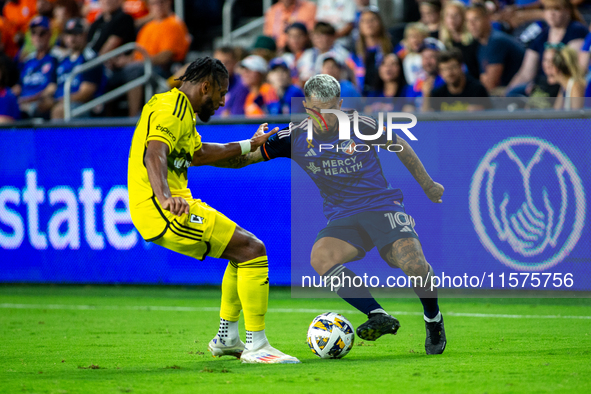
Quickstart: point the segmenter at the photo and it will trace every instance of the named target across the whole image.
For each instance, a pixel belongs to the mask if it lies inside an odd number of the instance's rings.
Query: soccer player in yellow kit
[[[204,123],[224,104],[228,86],[228,72],[219,60],[206,57],[191,63],[180,79],[183,85],[168,92],[153,96],[144,107],[133,137],[128,161],[128,186],[131,217],[136,228],[145,240],[200,260],[208,256],[230,260],[223,277],[219,332],[207,346],[214,356],[229,355],[239,357],[244,363],[300,363],[297,358],[287,355],[272,347],[266,338],[264,317],[267,310],[269,288],[267,255],[264,244],[252,234],[200,200],[193,198],[188,188],[187,167],[205,165],[246,154],[259,148],[278,128],[266,133],[267,124],[261,125],[251,140],[223,144],[203,143],[196,129],[196,114]],[[238,321],[241,308],[245,311],[246,345],[239,338]]]

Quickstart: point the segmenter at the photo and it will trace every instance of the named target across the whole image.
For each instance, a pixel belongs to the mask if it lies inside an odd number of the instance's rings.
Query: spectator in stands
[[[484,6],[480,5],[474,5],[468,9],[466,16],[470,33],[477,39],[480,44],[478,51],[478,60],[481,73],[479,78],[481,82],[490,93],[499,86],[507,86],[518,71],[523,60],[525,50],[519,42],[511,36],[503,32],[493,29],[489,14]]]
[[[15,58],[19,50],[18,43],[14,40],[17,39],[17,31],[14,25],[8,20],[4,16],[0,16],[0,44],[1,48],[0,52],[2,52],[11,59]]]
[[[382,61],[385,55],[392,53],[393,47],[379,13],[374,9],[365,9],[361,15],[359,28],[360,36],[356,43],[356,51],[355,62],[356,66],[355,73],[358,79],[358,84],[363,95],[365,95],[374,88],[378,80],[378,66]]]
[[[305,0],[280,0],[265,12],[265,18],[263,32],[266,36],[269,36],[275,39],[278,48],[282,49],[286,43],[286,28],[295,22],[300,22],[306,25],[308,30],[313,30],[317,8],[315,3]]]
[[[404,31],[404,39],[399,43],[398,47],[394,51],[402,62],[403,72],[408,83],[412,85],[416,82],[418,76],[421,71],[421,66],[422,60],[420,52],[419,52],[423,45],[424,40],[430,35],[427,28],[423,23],[417,22],[407,24]]]
[[[336,57],[329,56],[324,59],[321,71],[322,74],[327,74],[332,76],[339,82],[341,90],[341,97],[347,98],[348,97],[362,97],[357,87],[348,79],[350,78],[354,79],[354,75],[350,69]]]
[[[349,52],[339,44],[335,43],[336,35],[334,27],[324,22],[318,22],[314,28],[312,35],[313,48],[306,50],[299,59],[296,65],[301,83],[303,84],[314,75],[320,73],[324,59],[329,56],[337,57],[340,61],[345,62],[350,56]]]
[[[350,37],[350,35],[354,27],[355,15],[356,8],[355,3],[351,0],[318,0],[317,4],[316,21],[320,21],[327,22],[335,28],[335,35],[338,43],[347,48],[351,47],[353,43]]]
[[[287,40],[286,45],[284,48],[284,52],[281,56],[289,66],[291,73],[292,82],[299,85],[300,84],[299,75],[297,68],[297,63],[304,51],[312,47],[306,26],[300,22],[296,22],[289,26],[286,31],[287,33]]]
[[[423,0],[419,2],[419,9],[421,18],[420,21],[427,26],[430,36],[437,39],[439,38],[439,32],[441,17],[440,17],[442,5],[440,0]]]
[[[80,7],[77,0],[56,0],[54,4],[54,12],[53,10],[54,20],[55,24],[59,27],[60,32],[63,32],[66,22],[72,19],[77,18],[81,18],[81,12]]]
[[[439,73],[445,82],[442,86],[434,89],[428,94],[424,96],[423,103],[423,111],[429,111],[433,110],[442,111],[478,111],[491,108],[491,105],[488,93],[482,84],[478,81],[466,75],[462,68],[463,62],[461,51],[455,47],[450,50],[440,53],[438,57],[438,67]]]
[[[385,56],[378,69],[379,77],[378,82],[373,90],[369,92],[368,97],[407,97],[409,94],[409,86],[406,81],[402,68],[402,64],[396,54],[392,53]]]
[[[542,87],[550,97],[557,97],[559,86],[549,86],[541,67],[542,56],[546,44],[555,45],[561,43],[579,51],[588,32],[587,27],[580,22],[581,18],[577,9],[567,0],[543,0],[544,12],[544,19],[548,26],[531,42],[525,54],[521,67],[508,86],[508,96],[519,96],[528,95],[528,90],[530,90],[533,82]]]
[[[190,45],[190,37],[186,26],[182,20],[172,12],[172,0],[150,0],[149,6],[154,19],[146,24],[138,33],[137,44],[147,52],[156,73],[162,77],[167,78],[171,75],[170,66],[175,62],[183,62]],[[144,73],[143,55],[137,50],[133,56],[120,56],[116,63],[118,68],[109,80],[109,85],[113,88],[141,77]],[[143,87],[138,87],[128,92],[128,100],[129,116],[136,116],[141,112]]]
[[[242,68],[241,77],[243,85],[248,88],[248,92],[242,104],[243,110],[243,114],[247,117],[259,117],[268,114],[280,114],[280,108],[279,99],[276,92],[269,83],[265,82],[265,77],[268,70],[268,66],[266,62],[262,57],[255,55],[250,55],[240,63]]]
[[[86,37],[87,32],[83,20],[79,18],[75,18],[66,22],[64,29],[64,40],[66,48],[70,52],[59,63],[57,69],[57,85],[55,89],[54,102],[51,112],[51,119],[63,119],[64,115],[64,87],[66,79],[71,73],[75,66],[81,65],[93,59],[97,56],[91,49],[86,47],[87,42]],[[82,73],[78,74],[72,79],[70,94],[71,102],[70,107],[73,109],[78,107],[94,98],[99,94],[105,84],[103,66],[101,65]]]
[[[255,40],[251,50],[251,54],[261,56],[267,63],[276,57],[277,51],[277,47],[274,39],[270,37],[266,36],[258,36]]]
[[[50,22],[50,30],[51,34],[50,41],[50,46],[53,50],[56,57],[61,57],[64,53],[56,45],[61,32],[61,27],[59,23],[57,23],[53,16],[54,7],[54,3],[48,0],[37,0],[36,6],[37,12],[37,16],[43,16],[48,18]],[[24,42],[19,55],[20,59],[23,59],[31,53],[35,51],[30,31],[26,31],[24,38]]]
[[[353,43],[357,42],[359,35],[359,26],[360,18],[362,13],[366,8],[370,7],[370,0],[355,0],[356,7],[355,10],[355,15],[353,24],[354,26],[352,31],[351,36],[353,40]],[[373,7],[377,11],[377,7]]]
[[[577,51],[567,46],[557,49],[553,49],[552,61],[548,71],[548,79],[553,79],[561,85],[560,91],[554,105],[554,109],[560,109],[571,110],[583,108],[583,97],[585,97],[585,81],[582,76],[578,63]]]
[[[20,42],[28,29],[31,20],[37,13],[36,0],[9,0],[4,4],[3,11],[3,16],[16,28],[16,42]]]
[[[141,28],[148,22],[152,20],[154,16],[150,11],[149,4],[148,6],[149,1],[143,0],[124,0],[123,5],[123,11],[128,14],[131,15],[134,20],[135,25],[137,29]]]
[[[36,50],[27,57],[20,66],[20,78],[19,83],[12,88],[14,94],[18,97],[19,104],[21,111],[32,117],[48,116],[51,105],[51,101],[47,102],[47,98],[52,98],[55,90],[57,59],[50,54],[50,22],[48,18],[41,16],[37,16],[31,20],[30,28],[34,46]]]
[[[297,22],[290,25],[286,30],[287,35],[286,44],[284,48],[284,52],[283,57],[287,54],[291,54],[293,56],[292,61],[295,64],[299,59],[306,49],[312,48],[312,46],[308,32],[306,27],[303,23]]]
[[[20,112],[17,99],[7,85],[5,81],[9,71],[6,62],[7,58],[0,59],[0,124],[10,123],[20,119]]]
[[[292,83],[291,75],[291,71],[288,65],[283,58],[279,57],[272,60],[269,64],[269,71],[267,77],[267,81],[273,88],[276,92],[279,99],[280,110],[279,113],[284,114],[290,114],[291,112],[292,98],[301,97],[305,97],[305,96],[301,88]]]
[[[122,10],[122,0],[101,0],[101,14],[90,27],[88,35],[89,47],[98,55],[102,55],[130,42],[134,42],[136,38],[134,23],[133,18]]]
[[[244,91],[243,96],[244,98],[247,93],[240,81],[240,77],[236,71],[238,60],[237,52],[235,48],[230,46],[223,46],[216,49],[213,54],[213,58],[220,60],[224,65],[228,71],[229,77],[228,91],[225,96],[226,105],[224,107],[220,107],[216,112],[214,116],[222,116],[225,110],[229,108],[228,103],[232,101],[235,94],[241,89]],[[169,78],[169,85],[171,80],[178,78],[183,75],[189,64],[187,64],[180,69],[173,76]],[[170,86],[176,87],[181,85],[180,81],[177,80],[175,84]]]
[[[583,75],[586,75],[590,69],[591,47],[591,33],[590,31],[585,38],[584,42],[578,55],[579,61],[579,66],[581,71]],[[591,30],[591,26],[590,29]]]
[[[439,53],[445,49],[444,45],[439,41],[431,37],[427,37],[424,41],[420,51],[422,63],[422,69],[416,81],[408,93],[409,96],[414,98],[413,102],[406,106],[405,111],[412,111],[413,107],[419,110],[422,106],[423,98],[425,95],[429,95],[432,90],[441,86],[445,83],[439,74],[438,69],[438,59]]]
[[[442,13],[442,25],[440,29],[439,40],[449,49],[456,47],[461,51],[466,66],[470,75],[477,79],[480,77],[480,68],[477,55],[479,45],[478,42],[468,30],[466,22],[466,10],[464,4],[456,0],[445,2]]]

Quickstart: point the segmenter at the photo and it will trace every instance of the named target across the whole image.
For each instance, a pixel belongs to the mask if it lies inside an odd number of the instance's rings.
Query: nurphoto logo
[[[307,107],[306,109],[310,111],[310,118],[308,118],[307,138],[309,141],[313,139],[313,120],[321,127],[325,127],[328,131],[328,126],[325,119],[321,114],[334,114],[337,118],[338,122],[339,140],[346,142],[339,144],[319,144],[319,151],[328,150],[345,151],[350,154],[354,152],[366,152],[370,150],[373,145],[379,153],[380,148],[384,148],[391,152],[401,152],[403,148],[402,145],[389,143],[385,144],[367,144],[355,143],[351,136],[351,131],[349,115],[343,111],[335,109],[320,109],[320,112]],[[414,114],[402,112],[386,112],[386,127],[377,127],[375,134],[362,134],[359,129],[359,115],[357,111],[353,112],[353,130],[355,137],[363,141],[374,141],[380,138],[383,134],[385,128],[387,141],[392,141],[393,131],[398,130],[402,131],[410,140],[417,141],[417,137],[408,130],[417,124],[417,119]],[[384,113],[379,111],[378,118],[378,126],[384,125]],[[394,123],[395,118],[398,121],[405,119],[410,121],[406,123]]]

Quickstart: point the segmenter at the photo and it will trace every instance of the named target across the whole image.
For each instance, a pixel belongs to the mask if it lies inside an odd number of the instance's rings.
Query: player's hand
[[[442,203],[442,199],[441,198],[444,192],[444,187],[440,184],[436,182],[433,182],[431,186],[424,190],[425,193],[430,200],[435,203]]]
[[[184,214],[189,214],[189,205],[186,200],[181,197],[172,197],[164,200],[161,204],[163,209],[167,210],[173,214],[173,215],[180,216]]]
[[[261,124],[251,139],[251,152],[253,152],[266,142],[268,138],[279,131],[279,126],[268,132],[266,132],[268,129],[268,123],[263,123],[265,124]]]

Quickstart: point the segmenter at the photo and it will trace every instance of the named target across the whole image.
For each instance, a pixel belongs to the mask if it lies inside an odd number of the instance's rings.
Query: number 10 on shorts
[[[388,218],[392,229],[396,229],[397,225],[403,227],[399,230],[402,232],[414,232],[415,223],[414,219],[405,213],[401,212],[388,212],[383,215]]]

